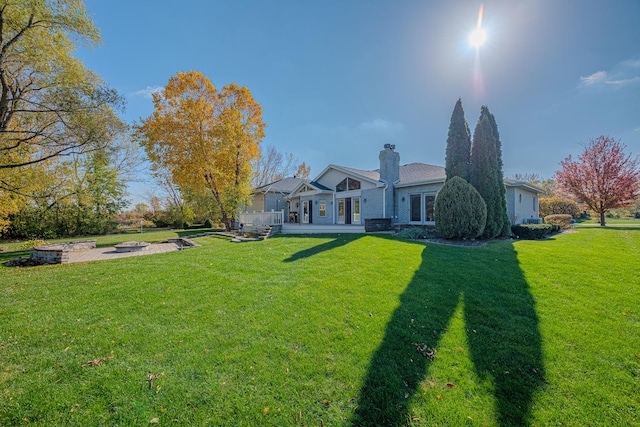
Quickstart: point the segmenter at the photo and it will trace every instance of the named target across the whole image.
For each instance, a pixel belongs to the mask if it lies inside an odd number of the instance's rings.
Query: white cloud
[[[622,61],[616,64],[608,71],[601,70],[587,76],[581,76],[580,79],[580,87],[604,87],[602,86],[618,87],[625,86],[640,82],[640,59],[633,59]]]
[[[605,82],[607,78],[607,72],[605,71],[599,71],[585,77],[583,76],[580,77],[580,81],[582,86],[589,86],[600,83]]]
[[[362,130],[378,132],[381,131],[385,132],[394,133],[401,132],[404,128],[404,124],[396,122],[391,122],[380,118],[376,118],[370,121],[364,122],[358,125],[358,128]]]
[[[160,86],[148,86],[144,89],[143,89],[130,93],[130,96],[134,96],[135,97],[140,96],[146,98],[152,98],[152,94],[161,92],[164,88]]]

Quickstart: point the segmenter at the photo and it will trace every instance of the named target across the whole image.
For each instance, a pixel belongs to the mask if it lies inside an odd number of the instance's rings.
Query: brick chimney
[[[399,180],[400,155],[395,150],[395,145],[391,144],[385,144],[383,150],[379,153],[380,167],[380,180],[385,182],[391,185]]]

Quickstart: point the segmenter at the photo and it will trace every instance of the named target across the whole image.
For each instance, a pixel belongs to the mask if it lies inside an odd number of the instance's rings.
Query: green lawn
[[[482,247],[454,247],[404,241],[391,237],[368,235],[276,237],[263,242],[235,244],[221,238],[199,238],[202,247],[176,252],[93,263],[23,268],[0,268],[0,425],[169,425],[375,426],[379,425],[470,426],[631,426],[640,422],[640,229],[584,228],[543,241],[494,242]],[[147,375],[163,374],[150,383]]]
[[[622,225],[632,227],[640,227],[640,219],[630,218],[605,218],[606,225],[613,225],[618,226]],[[579,226],[586,225],[592,225],[599,226],[600,224],[598,218],[592,218],[587,220],[577,220],[575,224]]]

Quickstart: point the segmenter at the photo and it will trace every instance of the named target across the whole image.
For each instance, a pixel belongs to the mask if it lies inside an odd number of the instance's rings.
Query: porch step
[[[282,225],[281,234],[317,234],[326,233],[331,234],[354,233],[365,233],[365,227],[362,225],[325,225],[303,224],[288,224],[286,223]]]

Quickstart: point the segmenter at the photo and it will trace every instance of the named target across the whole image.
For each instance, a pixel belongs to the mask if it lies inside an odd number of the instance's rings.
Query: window
[[[410,222],[431,222],[435,221],[434,213],[435,211],[435,195],[431,194],[414,194],[410,196]]]
[[[410,195],[410,221],[415,222],[421,222],[422,218],[421,211],[421,195]]]
[[[351,222],[355,223],[353,224],[360,223],[360,198],[355,198],[352,200],[353,206],[353,221]]]
[[[319,216],[321,217],[325,217],[326,215],[326,201],[322,200],[320,200],[319,203]]]
[[[431,195],[425,195],[425,221],[435,221],[434,215],[435,209],[434,210],[435,204],[435,196]]]
[[[361,182],[351,178],[345,178],[345,179],[338,184],[337,184],[336,188],[336,192],[339,192],[351,190],[356,190],[361,189]]]
[[[532,208],[535,213],[536,211],[536,201],[537,197],[535,195],[532,199],[533,203],[531,204],[533,204]]]

